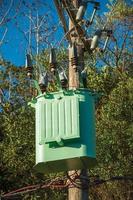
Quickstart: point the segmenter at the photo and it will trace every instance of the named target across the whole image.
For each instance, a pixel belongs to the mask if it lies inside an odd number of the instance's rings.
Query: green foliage
[[[97,70],[94,68],[88,68],[88,88],[96,91],[101,92],[102,96],[98,104],[97,103],[96,114],[97,119],[96,122],[97,144],[97,158],[98,164],[95,168],[90,171],[90,175],[99,175],[102,179],[107,179],[114,176],[119,176],[123,175],[127,176],[132,177],[133,173],[132,161],[133,159],[132,153],[133,151],[133,77],[129,76],[128,71],[121,71],[121,69],[115,67],[111,67],[105,66],[101,70]],[[100,199],[104,200],[113,199],[131,199],[131,191],[132,183],[131,181],[127,182],[120,181],[116,181],[101,185],[90,189],[90,199]],[[127,186],[126,188],[125,183]]]
[[[132,93],[133,89],[133,79],[129,78],[126,78],[128,79],[119,82],[116,88],[114,88],[108,97],[108,101],[100,107],[98,115],[97,124],[97,147],[99,162],[98,162],[100,166],[103,166],[103,162],[104,164],[104,174],[102,169],[103,176],[105,174],[106,176],[111,175],[131,174],[131,168],[133,145],[133,139],[132,135],[133,131],[133,109],[132,111],[133,105],[133,97]],[[102,148],[100,147],[104,147],[104,149]],[[105,153],[106,150],[106,155]]]
[[[0,181],[1,185],[0,190],[2,193],[28,185],[44,183],[45,179],[52,179],[56,177],[52,175],[46,176],[35,173],[33,169],[35,162],[35,113],[34,109],[31,109],[27,104],[31,99],[34,94],[33,91],[33,86],[30,80],[26,78],[26,71],[22,68],[18,68],[14,66],[10,63],[3,60],[1,64],[2,64],[0,80],[0,88],[2,88],[6,96],[6,100],[3,99],[1,104],[0,123],[0,150],[1,154],[0,165],[1,170],[0,177]],[[43,199],[50,199],[55,195],[55,199],[59,199],[61,191],[53,192],[49,189],[34,193],[22,196],[22,199],[31,199],[31,200],[39,198]],[[63,194],[61,198],[63,199]]]
[[[129,3],[125,0],[117,0],[117,2],[112,15],[113,18],[118,18],[116,19],[120,18],[118,19],[124,19],[124,18],[132,16],[133,12],[133,9],[130,3]],[[108,8],[111,9],[112,7],[113,6],[108,4]]]

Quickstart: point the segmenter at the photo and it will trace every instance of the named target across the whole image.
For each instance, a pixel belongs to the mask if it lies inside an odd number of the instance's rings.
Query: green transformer
[[[36,117],[36,163],[35,168],[38,172],[47,173],[72,170],[75,169],[80,169],[89,168],[93,167],[96,163],[96,147],[95,124],[95,103],[96,95],[92,93],[86,89],[80,89],[73,91],[64,91],[56,92],[52,93],[42,94],[36,97],[31,103],[32,106],[35,107]]]

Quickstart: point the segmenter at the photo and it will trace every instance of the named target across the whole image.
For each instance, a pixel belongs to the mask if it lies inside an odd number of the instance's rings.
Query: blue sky
[[[0,11],[4,13],[8,10],[11,1],[12,1],[12,9],[11,7],[9,14],[8,12],[7,18],[11,19],[12,20],[8,22],[8,25],[5,25],[1,26],[0,35],[0,40],[2,37],[4,32],[7,30],[4,42],[0,47],[0,55],[9,61],[18,66],[26,64],[25,63],[25,54],[28,47],[29,46],[27,40],[29,40],[29,34],[25,31],[29,30],[30,22],[29,18],[27,16],[33,15],[32,18],[35,24],[36,22],[37,11],[42,18],[44,15],[48,15],[45,20],[47,24],[47,29],[51,27],[55,28],[57,30],[53,30],[54,34],[51,34],[48,39],[51,43],[47,45],[44,41],[40,42],[39,50],[40,52],[42,48],[47,48],[51,45],[55,46],[56,48],[56,44],[60,41],[63,36],[63,32],[61,26],[60,26],[58,17],[54,6],[53,1],[45,1],[47,0],[40,1],[40,5],[43,1],[43,7],[36,4],[39,2],[39,0],[35,0],[23,1],[22,2],[21,6],[19,5],[21,1],[20,0],[7,0],[4,6],[0,8]],[[106,10],[107,12],[106,6],[106,2],[107,4],[108,0],[101,0],[100,2],[101,4],[99,13],[102,15]],[[43,37],[47,37],[47,34],[43,33]],[[36,54],[36,50],[33,49],[33,54]],[[35,39],[33,35],[31,40],[35,41]],[[31,10],[31,15],[29,10]],[[17,13],[16,17],[15,13]],[[33,25],[32,23],[32,27],[33,29]],[[25,32],[25,34],[23,33],[21,32]],[[17,6],[18,10],[16,8]],[[35,44],[35,42],[32,43]],[[26,35],[26,40],[25,38]]]

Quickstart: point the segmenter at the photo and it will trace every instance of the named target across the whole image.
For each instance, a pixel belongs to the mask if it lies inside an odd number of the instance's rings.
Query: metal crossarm
[[[71,20],[73,24],[75,29],[78,36],[81,40],[82,41],[85,48],[90,54],[91,52],[90,48],[87,44],[85,38],[85,32],[82,28],[77,22],[76,20],[76,16],[74,10],[74,6],[71,5],[71,1],[66,0],[62,0],[62,3]]]

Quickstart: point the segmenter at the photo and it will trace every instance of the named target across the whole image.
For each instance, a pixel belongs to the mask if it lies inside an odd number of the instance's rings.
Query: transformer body
[[[35,111],[36,115],[36,163],[35,168],[38,172],[47,173],[72,170],[75,169],[80,169],[89,168],[93,167],[96,163],[96,146],[95,123],[95,100],[96,96],[86,89],[80,89],[75,91],[62,91],[53,93],[45,94],[38,96],[34,102]]]

